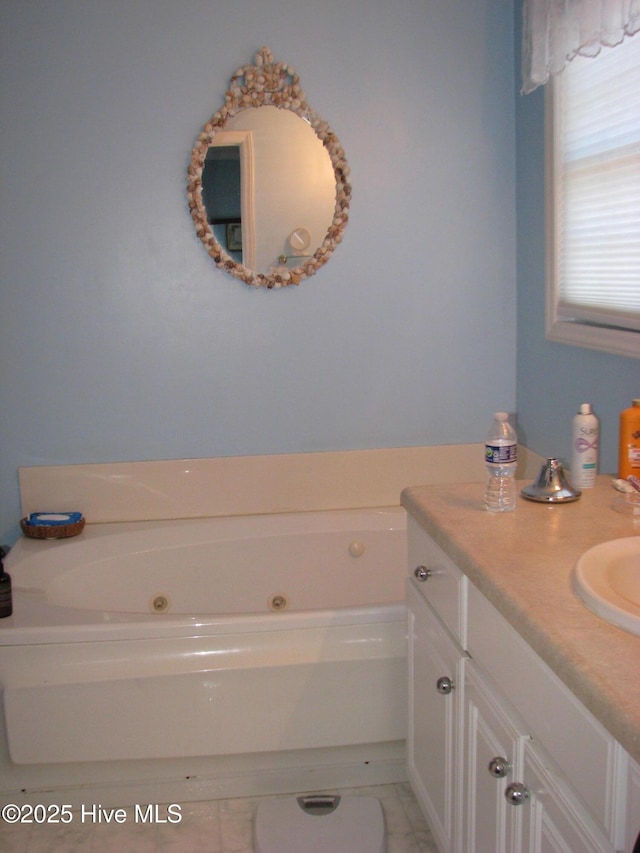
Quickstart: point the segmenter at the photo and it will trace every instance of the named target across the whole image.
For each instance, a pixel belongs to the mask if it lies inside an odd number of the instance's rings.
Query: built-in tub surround
[[[485,479],[483,444],[454,444],[363,450],[110,463],[25,467],[19,470],[22,514],[54,508],[58,510],[81,510],[89,523],[242,515],[398,505],[402,489],[417,479],[422,483],[466,482]],[[519,477],[533,477],[539,469],[541,458],[519,447]]]
[[[406,573],[406,513],[399,507],[176,521],[88,524],[78,538],[56,541],[19,540],[8,556],[14,583],[14,614],[0,625],[0,667],[4,721],[0,735],[1,794],[4,802],[109,803],[161,802],[400,781],[404,779],[406,616],[403,581]]]
[[[412,486],[403,492],[402,503],[431,536],[544,661],[636,761],[640,760],[640,638],[613,626],[591,613],[572,592],[571,577],[576,560],[589,548],[601,542],[639,534],[632,519],[612,510],[615,494],[610,477],[600,476],[595,487],[585,491],[577,502],[552,506],[519,499],[515,513],[496,515],[484,512],[482,488],[475,485]]]

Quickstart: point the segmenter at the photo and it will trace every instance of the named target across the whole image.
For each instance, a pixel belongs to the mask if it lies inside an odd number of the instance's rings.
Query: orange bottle
[[[620,415],[619,448],[619,478],[626,479],[630,474],[640,477],[640,397],[633,400],[632,406],[622,411]]]

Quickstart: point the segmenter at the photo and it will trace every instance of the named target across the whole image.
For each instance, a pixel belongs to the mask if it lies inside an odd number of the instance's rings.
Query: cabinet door
[[[577,853],[615,853],[614,848],[587,813],[583,805],[578,802],[561,778],[557,776],[543,754],[531,743],[525,743],[523,773],[525,799],[512,807],[522,813],[524,843],[522,849],[528,853]]]
[[[463,689],[463,652],[454,642],[414,585],[415,581],[407,580],[409,651],[409,717],[407,751],[408,776],[415,794],[435,835],[441,850],[445,853],[461,850],[460,818],[457,806],[461,774],[460,735],[461,705]]]
[[[626,841],[624,849],[628,853],[635,850],[634,844],[640,843],[640,766],[629,757],[627,776],[626,824],[625,837]]]
[[[464,822],[464,853],[512,853],[521,849],[521,834],[522,812],[509,806],[505,794],[506,787],[516,780],[522,767],[524,742],[527,738],[520,723],[510,716],[500,695],[488,685],[487,681],[476,669],[473,662],[468,662],[465,669],[464,785],[462,803]]]

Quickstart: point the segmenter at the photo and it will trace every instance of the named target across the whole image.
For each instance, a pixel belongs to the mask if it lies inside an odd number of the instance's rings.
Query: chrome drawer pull
[[[511,768],[511,766],[507,759],[496,755],[490,762],[488,766],[488,771],[491,776],[495,778],[502,778],[506,777]]]
[[[512,783],[505,789],[505,797],[509,803],[515,806],[523,804],[529,797],[529,790],[521,783]]]
[[[448,677],[444,676],[438,679],[436,683],[436,687],[439,693],[443,695],[447,695],[451,693],[454,688],[453,680]]]
[[[419,565],[414,571],[414,577],[421,582],[425,582],[428,578],[432,576],[432,570],[423,565]]]

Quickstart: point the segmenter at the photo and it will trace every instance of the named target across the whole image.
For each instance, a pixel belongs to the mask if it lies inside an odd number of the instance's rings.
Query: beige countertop
[[[585,490],[579,501],[557,505],[538,504],[519,497],[516,512],[494,514],[484,510],[482,483],[407,487],[403,492],[401,502],[466,575],[635,760],[640,761],[640,638],[613,626],[591,612],[577,598],[571,588],[571,571],[578,557],[589,548],[603,541],[640,534],[632,519],[611,509],[615,493],[609,476],[599,476],[596,488]],[[518,483],[518,490],[529,481]]]

